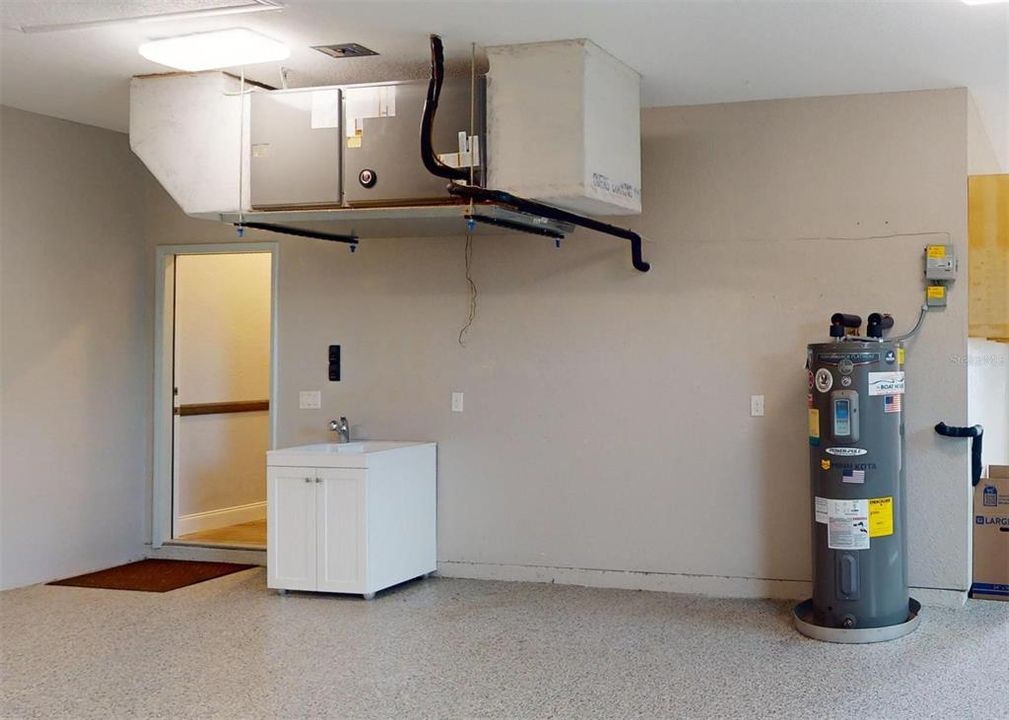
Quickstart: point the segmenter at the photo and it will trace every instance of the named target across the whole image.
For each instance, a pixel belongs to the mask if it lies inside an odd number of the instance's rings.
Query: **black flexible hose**
[[[969,427],[951,427],[940,421],[935,427],[935,431],[941,436],[962,438],[967,437],[972,438],[971,450],[972,460],[972,485],[976,487],[980,482],[983,468],[982,461],[982,451],[984,428],[980,424]]]
[[[420,139],[422,161],[426,169],[433,175],[451,180],[468,181],[470,176],[469,169],[450,167],[439,160],[433,148],[433,137],[434,123],[444,77],[444,57],[442,41],[439,36],[432,34],[430,38],[431,58],[431,75],[423,110]]]

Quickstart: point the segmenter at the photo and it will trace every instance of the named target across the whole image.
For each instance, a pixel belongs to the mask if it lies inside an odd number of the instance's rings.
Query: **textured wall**
[[[1009,465],[1009,344],[990,341],[978,338],[969,338],[969,352],[967,357],[969,388],[969,424],[982,424],[985,429],[983,444],[985,464]]]
[[[63,577],[128,561],[142,555],[145,485],[148,478],[151,437],[152,297],[152,253],[143,233],[144,171],[121,134],[2,107],[0,118],[0,237],[2,241],[0,312],[3,403],[0,439],[0,586],[10,587]]]
[[[635,274],[623,243],[580,231],[558,250],[547,240],[516,235],[475,239],[474,275],[479,291],[477,317],[464,348],[455,341],[468,310],[462,238],[367,241],[354,256],[338,245],[283,238],[279,261],[279,443],[323,441],[328,418],[346,414],[360,437],[439,441],[439,560],[469,563],[622,570],[803,581],[810,577],[804,359],[806,342],[822,340],[832,311],[892,311],[903,328],[913,321],[922,296],[921,253],[925,242],[947,239],[965,252],[966,92],[951,90],[646,110],[643,119],[644,214],[632,222],[653,241],[645,249],[654,271]],[[907,353],[911,581],[922,587],[961,589],[968,585],[968,494],[966,448],[936,437],[931,427],[939,418],[960,425],[967,416],[967,367],[951,358],[966,353],[966,285],[961,282]],[[218,242],[234,237],[230,228],[187,219],[156,189],[150,198],[150,233],[158,243]],[[327,383],[324,355],[328,343],[343,344],[344,382]],[[322,389],[322,411],[297,410],[297,392]],[[749,395],[767,397],[767,417],[749,418]],[[452,390],[466,391],[466,413],[450,413]]]

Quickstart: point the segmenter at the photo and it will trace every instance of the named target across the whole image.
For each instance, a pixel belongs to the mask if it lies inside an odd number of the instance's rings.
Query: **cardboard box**
[[[973,562],[973,582],[971,598],[1009,601],[1009,466],[991,465],[975,490],[974,505]]]

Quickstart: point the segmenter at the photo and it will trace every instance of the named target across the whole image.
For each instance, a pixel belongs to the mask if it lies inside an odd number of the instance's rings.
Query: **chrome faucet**
[[[331,420],[329,424],[330,430],[339,433],[338,443],[350,443],[350,428],[348,420],[346,417],[341,416],[338,420]]]

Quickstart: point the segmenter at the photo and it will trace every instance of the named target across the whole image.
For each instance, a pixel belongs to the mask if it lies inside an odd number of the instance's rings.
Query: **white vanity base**
[[[267,585],[274,589],[360,594],[370,600],[377,591],[433,572],[436,568],[436,445],[432,443],[363,442],[359,443],[310,445],[268,452],[267,486]]]

